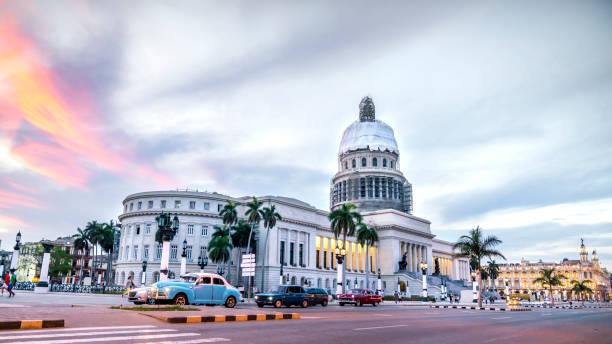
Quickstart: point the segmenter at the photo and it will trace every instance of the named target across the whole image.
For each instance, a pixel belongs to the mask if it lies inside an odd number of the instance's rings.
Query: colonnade
[[[405,242],[400,242],[400,258],[406,253],[406,260],[407,262],[406,271],[412,272],[416,272],[421,273],[420,266],[420,262],[428,262],[427,255],[427,246],[421,245],[415,243]],[[429,266],[428,269],[432,269]]]
[[[453,266],[453,259],[451,258],[436,256],[434,256],[434,265],[435,263],[436,258],[438,261],[440,272],[441,275],[452,276]],[[435,268],[435,265],[434,267],[431,268]]]

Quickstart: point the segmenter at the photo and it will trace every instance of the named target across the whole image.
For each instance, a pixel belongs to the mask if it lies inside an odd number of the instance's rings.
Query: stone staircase
[[[429,296],[440,297],[442,291],[441,287],[443,278],[449,293],[452,293],[456,295],[460,295],[461,290],[470,290],[470,288],[465,285],[464,281],[458,280],[452,280],[445,276],[439,276],[427,275],[428,294]],[[412,295],[422,295],[422,274],[413,272],[400,272],[403,280],[406,280],[407,284],[407,294]]]

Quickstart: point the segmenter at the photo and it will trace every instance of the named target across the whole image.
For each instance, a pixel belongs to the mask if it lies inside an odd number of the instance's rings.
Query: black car
[[[323,306],[327,306],[329,301],[329,296],[327,292],[323,289],[319,288],[306,288],[305,292],[313,295],[313,299],[312,304],[319,304]]]
[[[263,293],[255,295],[255,300],[259,308],[265,305],[272,305],[277,308],[283,306],[290,307],[291,305],[300,306],[304,308],[308,307],[311,304],[313,304],[314,298],[312,294],[307,294],[302,286],[292,285],[280,285],[277,289],[267,293]]]

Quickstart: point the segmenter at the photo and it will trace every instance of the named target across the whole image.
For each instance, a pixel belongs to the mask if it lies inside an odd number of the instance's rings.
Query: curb
[[[441,308],[462,309],[480,310],[493,311],[531,311],[531,309],[525,308],[508,308],[490,307],[486,307],[466,306],[431,306],[431,308]]]
[[[281,314],[260,314],[238,315],[227,315],[205,316],[186,316],[180,317],[170,316],[170,317],[151,314],[143,314],[168,323],[194,323],[217,322],[231,322],[254,321],[281,320],[295,320],[300,319],[300,314],[296,313],[285,313]]]
[[[525,307],[538,308],[546,308],[565,309],[584,309],[589,308],[593,309],[604,308],[612,308],[612,306],[556,306],[552,307],[552,306],[532,305],[525,305]]]
[[[64,319],[57,320],[27,320],[5,321],[0,321],[0,330],[19,329],[32,329],[53,328],[64,327]]]

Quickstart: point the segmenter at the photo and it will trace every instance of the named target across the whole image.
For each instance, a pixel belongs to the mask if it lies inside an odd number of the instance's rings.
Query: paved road
[[[375,307],[359,307],[321,307],[281,309],[285,312],[300,312],[303,319],[255,322],[187,324],[168,325],[153,319],[148,323],[126,324],[111,327],[97,326],[53,330],[19,331],[0,332],[3,343],[37,343],[46,344],[103,342],[108,343],[203,343],[216,342],[251,343],[407,343],[552,343],[612,343],[612,309],[566,310],[535,310],[528,312],[502,312],[467,310],[443,310],[424,307],[381,306]]]

